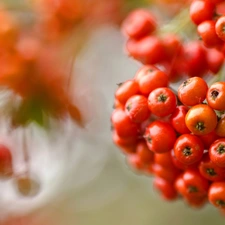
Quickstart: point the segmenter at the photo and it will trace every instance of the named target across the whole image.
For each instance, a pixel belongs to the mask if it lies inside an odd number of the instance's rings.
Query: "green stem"
[[[194,26],[191,20],[190,19],[189,12],[189,8],[186,8],[183,10],[168,23],[164,23],[166,24],[160,28],[159,27],[158,34],[161,35],[168,33],[171,33],[185,35],[183,34],[187,35],[189,34],[193,36],[193,30]]]

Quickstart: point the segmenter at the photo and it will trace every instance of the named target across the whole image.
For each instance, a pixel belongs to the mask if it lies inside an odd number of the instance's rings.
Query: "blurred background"
[[[37,225],[41,224],[52,225],[116,225],[146,225],[150,224],[159,225],[166,224],[183,225],[196,224],[203,225],[212,224],[217,225],[224,224],[224,216],[220,215],[215,208],[209,205],[202,209],[192,209],[181,201],[169,202],[164,201],[157,192],[152,188],[152,178],[138,174],[131,170],[127,164],[124,156],[112,142],[110,127],[110,116],[112,112],[114,93],[118,84],[134,76],[140,65],[127,57],[124,52],[124,39],[120,32],[118,23],[107,23],[99,26],[91,32],[80,50],[72,67],[73,78],[71,81],[72,91],[75,97],[75,101],[86,119],[86,128],[81,128],[69,120],[64,121],[60,126],[55,124],[54,131],[49,134],[48,131],[32,124],[25,128],[18,128],[28,133],[28,153],[30,158],[29,163],[30,171],[38,183],[38,193],[33,196],[25,197],[16,191],[14,179],[0,180],[0,225]],[[17,132],[12,132],[8,137],[7,125],[2,120],[1,133],[2,137],[17,145],[17,148],[13,151],[15,171],[24,171],[24,162],[22,145]],[[12,0],[5,3],[10,6],[21,7],[27,7],[27,1],[24,5]],[[73,42],[72,33],[69,37],[69,41]]]

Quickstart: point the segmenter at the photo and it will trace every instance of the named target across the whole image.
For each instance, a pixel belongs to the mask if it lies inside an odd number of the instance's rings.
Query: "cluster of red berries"
[[[84,122],[83,118],[79,110],[75,104],[71,92],[71,78],[73,71],[74,62],[77,55],[91,31],[106,21],[111,22],[118,22],[121,16],[120,9],[122,2],[121,0],[113,0],[105,1],[97,0],[92,2],[88,1],[72,0],[34,0],[29,8],[32,19],[28,21],[21,8],[9,10],[6,5],[0,4],[0,87],[3,91],[7,90],[10,94],[6,97],[0,113],[2,118],[6,119],[9,125],[9,130],[14,130],[19,133],[27,126],[31,123],[35,122],[43,128],[50,125],[50,120],[55,122],[63,120],[69,117],[79,125],[83,126]],[[13,169],[13,157],[11,149],[3,142],[0,143],[0,178],[14,179],[16,188],[22,195],[29,196],[37,194],[40,185],[31,175],[29,171],[29,160],[25,138],[25,134],[23,132],[22,137],[24,160],[26,170],[22,175]],[[23,127],[17,130],[18,125]],[[14,13],[18,10],[21,13]]]
[[[206,82],[201,77],[193,77],[188,79],[181,84],[176,95],[168,86],[168,77],[166,73],[151,65],[145,65],[136,74],[134,79],[127,81],[120,85],[115,94],[115,109],[112,115],[111,119],[113,127],[113,141],[127,155],[129,163],[135,168],[146,173],[155,175],[154,185],[161,191],[163,197],[169,200],[176,199],[178,192],[190,205],[197,206],[202,206],[206,201],[208,196],[211,203],[218,207],[225,207],[225,128],[224,117],[218,118],[217,113],[225,110],[224,98],[225,92],[225,82],[216,82],[209,89]],[[215,191],[219,186],[223,192]]]
[[[128,38],[126,48],[130,56],[144,64],[137,72],[133,79],[121,83],[115,93],[114,108],[111,118],[113,133],[113,141],[125,154],[130,165],[137,170],[146,174],[154,175],[154,185],[165,199],[172,200],[182,197],[185,202],[194,207],[202,207],[208,201],[225,213],[225,118],[224,114],[225,108],[225,81],[214,82],[209,87],[204,78],[210,74],[216,74],[221,71],[224,61],[223,43],[221,48],[217,46],[203,46],[200,40],[188,42],[182,42],[176,34],[170,34],[161,38],[156,31],[156,23],[154,17],[146,10],[138,9],[129,14],[122,26],[122,30]],[[192,20],[197,18],[202,21],[213,19],[207,16],[206,4],[213,5],[212,12],[214,12],[216,5],[223,1],[212,1],[194,0],[191,6],[190,12]],[[185,76],[177,91],[169,85],[175,79],[181,81]],[[204,13],[200,13],[200,5],[198,14],[193,12],[198,8],[192,6],[199,3],[204,4]],[[222,33],[224,28],[220,25],[216,32],[217,38],[222,42]],[[210,41],[214,36],[210,36]]]
[[[105,22],[118,22],[121,17],[120,9],[122,2],[121,0],[113,0],[105,1],[97,0],[92,2],[88,1],[72,0],[35,0],[29,8],[32,20],[27,21],[28,16],[24,16],[23,12],[15,13],[18,9],[8,10],[7,5],[0,4],[0,86],[1,90],[6,90],[10,93],[4,100],[4,105],[0,110],[1,117],[7,120],[10,130],[14,129],[20,133],[21,131],[17,127],[22,125],[22,130],[31,123],[36,122],[44,128],[49,125],[53,118],[55,122],[63,120],[69,117],[79,125],[83,127],[84,121],[82,115],[73,100],[70,83],[75,59],[84,42],[90,33],[90,31]],[[13,158],[10,148],[0,142],[0,178],[15,178],[17,190],[24,195],[31,195],[36,194],[39,188],[38,182],[30,176],[29,169],[29,158],[27,152],[27,147],[22,146],[25,160],[26,172],[19,176],[13,168]],[[25,138],[24,134],[21,135]]]
[[[211,74],[215,74],[220,70],[223,63],[224,56],[224,52],[215,48],[210,49],[205,47],[202,43],[197,40],[187,42],[183,42],[177,34],[170,33],[159,36],[157,32],[161,29],[157,29],[156,20],[150,12],[144,9],[137,9],[129,14],[122,25],[122,31],[128,38],[126,45],[126,50],[130,56],[144,64],[156,64],[167,73],[171,82],[174,82],[183,78],[184,75],[189,77],[198,76],[202,77],[210,72]]]
[[[81,116],[77,108],[72,101],[72,99],[68,90],[68,76],[67,71],[62,69],[65,64],[59,57],[60,49],[57,44],[50,44],[36,34],[34,30],[26,31],[20,28],[22,25],[18,23],[11,13],[10,14],[4,6],[0,6],[0,18],[2,22],[0,26],[0,88],[12,91],[12,99],[9,99],[7,106],[3,111],[6,112],[6,116],[10,121],[13,127],[22,125],[22,127],[33,121],[43,125],[45,119],[49,116],[56,118],[61,118],[68,114],[77,122],[81,124]],[[16,105],[15,103],[15,99],[21,99]]]
[[[198,33],[202,40],[204,45],[209,48],[216,48],[220,49],[223,48],[225,39],[225,16],[223,15],[219,15],[217,12],[216,8],[219,3],[224,2],[221,0],[216,1],[200,0],[196,0],[194,1],[193,1],[190,7],[190,17],[193,22],[197,25],[197,29]]]

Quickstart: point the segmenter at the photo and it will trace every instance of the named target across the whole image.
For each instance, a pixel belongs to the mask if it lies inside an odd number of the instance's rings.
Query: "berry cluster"
[[[120,0],[111,0],[103,2],[99,0],[93,2],[76,0],[36,0],[32,2],[32,11],[30,12],[34,19],[30,21],[25,21],[22,13],[18,14],[18,18],[2,4],[0,6],[0,18],[1,22],[0,27],[0,89],[6,89],[12,92],[12,97],[8,103],[4,111],[13,127],[21,126],[25,126],[31,122],[36,122],[41,125],[48,125],[49,118],[53,118],[57,121],[69,117],[79,125],[83,125],[83,119],[79,110],[73,101],[73,97],[71,93],[71,80],[75,58],[84,44],[85,40],[89,37],[91,31],[106,21],[113,22],[120,20],[120,10],[122,3]],[[107,13],[108,17],[103,19]]]
[[[213,78],[218,77],[217,73],[221,73],[224,60],[224,56],[222,35],[224,27],[216,28],[216,37],[220,42],[222,47],[206,45],[203,37],[204,46],[201,40],[181,41],[177,34],[161,35],[157,30],[156,21],[151,13],[143,9],[138,9],[130,13],[122,25],[122,31],[127,38],[126,50],[130,56],[144,64],[136,73],[134,78],[121,83],[115,93],[114,110],[111,117],[113,141],[122,151],[126,155],[128,163],[138,171],[154,176],[154,187],[158,189],[164,199],[171,200],[182,198],[192,207],[202,207],[208,201],[225,213],[225,119],[224,115],[225,107],[225,81],[218,81],[208,85],[205,78],[213,74]],[[210,1],[196,0],[191,3],[190,11],[191,19],[200,23],[212,19],[216,5],[223,1]],[[181,81],[177,90],[170,84],[177,80]],[[209,40],[213,41],[215,36],[210,36]],[[204,6],[192,6],[196,4]],[[217,21],[223,18],[222,15]]]
[[[144,64],[156,64],[167,73],[171,82],[175,82],[181,79],[185,76],[193,77],[194,76],[199,76],[203,77],[210,72],[212,74],[217,74],[223,64],[224,54],[221,50],[214,48],[210,49],[205,47],[201,42],[194,40],[186,42],[182,41],[178,35],[174,33],[169,33],[162,35],[158,35],[161,29],[157,27],[156,20],[153,15],[146,10],[142,9],[137,9],[129,14],[122,25],[122,31],[128,38],[126,45],[126,50],[130,56]]]
[[[31,123],[36,123],[42,128],[50,128],[51,125],[57,123],[61,127],[63,121],[68,118],[75,122],[80,126],[84,125],[83,117],[74,102],[74,97],[71,90],[73,88],[72,84],[73,68],[76,56],[93,29],[106,22],[118,22],[120,19],[120,8],[123,1],[117,0],[104,1],[98,0],[92,2],[88,1],[72,0],[35,0],[30,3],[29,7],[24,11],[17,7],[15,1],[15,7],[8,6],[5,0],[6,5],[0,4],[0,86],[1,94],[7,92],[1,104],[0,113],[2,121],[6,122],[7,135],[11,135],[14,131],[21,139],[25,171],[21,172],[16,171],[13,165],[13,153],[14,148],[8,147],[9,142],[5,141],[1,137],[0,148],[0,178],[7,178],[15,180],[15,185],[19,193],[25,196],[36,195],[40,186],[37,180],[31,176],[29,165],[28,143],[25,132],[27,126]],[[105,14],[107,18],[102,19]]]
[[[190,7],[190,17],[193,22],[197,25],[197,29],[198,33],[202,40],[205,46],[209,48],[219,48],[217,49],[223,48],[225,39],[225,35],[224,31],[225,25],[225,16],[223,15],[219,15],[217,12],[216,8],[219,3],[224,2],[221,0],[216,1],[200,0],[197,0],[193,1]]]
[[[62,69],[65,63],[59,58],[60,48],[54,44],[50,44],[36,34],[34,30],[26,31],[21,29],[21,25],[15,19],[3,6],[0,6],[0,18],[2,22],[0,26],[0,68],[0,88],[10,90],[12,93],[12,97],[3,111],[8,113],[6,115],[13,127],[20,126],[20,125],[24,126],[33,121],[37,122],[42,125],[44,125],[44,117],[50,116],[56,118],[61,118],[68,114],[76,121],[81,122],[81,116],[78,109],[74,104],[67,88],[68,80],[68,76],[67,71]],[[16,105],[15,103],[15,99],[20,99]]]

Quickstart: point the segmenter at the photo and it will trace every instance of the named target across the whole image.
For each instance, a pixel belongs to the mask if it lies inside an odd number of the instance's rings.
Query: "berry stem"
[[[21,132],[23,132],[22,135],[22,146],[23,144],[22,148],[24,157],[25,167],[26,165],[26,171],[25,173],[29,174],[29,168],[30,164],[29,166],[30,160],[29,153],[28,153],[27,138],[26,129],[25,129]]]
[[[189,34],[193,36],[193,29],[195,28],[191,20],[190,19],[189,12],[189,8],[186,8],[183,10],[168,23],[167,23],[158,30],[158,34],[161,35],[169,33],[180,34],[180,35],[185,37],[186,36]]]

